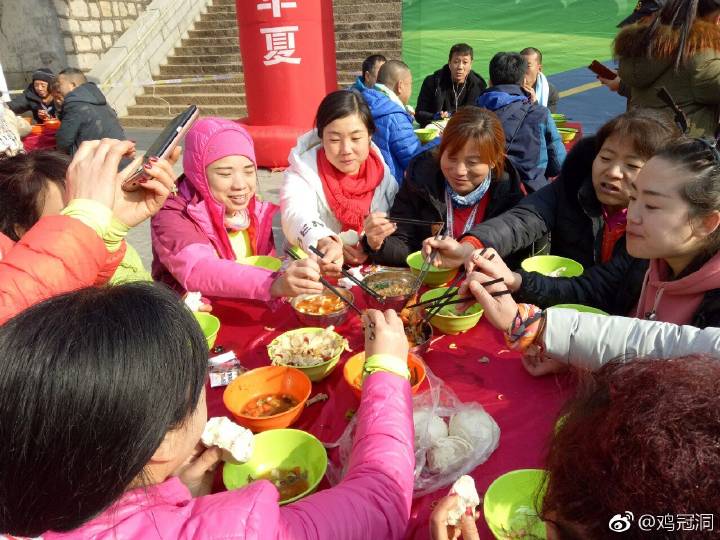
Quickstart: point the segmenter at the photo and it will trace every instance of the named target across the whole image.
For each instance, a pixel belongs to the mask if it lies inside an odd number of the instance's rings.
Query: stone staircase
[[[181,112],[191,103],[199,104],[204,115],[237,119],[247,114],[245,99],[244,78],[239,49],[235,5],[235,0],[213,0],[212,4],[159,70],[155,78],[159,81],[170,79],[190,79],[211,76],[228,76],[223,80],[207,80],[186,82],[179,84],[158,84],[145,86],[133,105],[128,108],[128,115],[120,120],[125,127],[162,127],[174,116]],[[341,87],[350,85],[359,72],[363,58],[380,52],[389,58],[401,58],[402,0],[334,0],[335,33],[337,54],[338,83]]]

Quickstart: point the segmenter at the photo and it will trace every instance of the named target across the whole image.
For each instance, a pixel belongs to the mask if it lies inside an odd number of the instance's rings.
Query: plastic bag
[[[478,402],[462,402],[449,387],[426,366],[429,389],[413,397],[413,408],[416,419],[415,448],[415,467],[414,498],[420,497],[452,484],[461,476],[469,473],[487,460],[499,444],[500,430],[497,424]],[[456,455],[460,460],[438,472],[434,472],[429,465],[428,454],[439,459],[453,455],[453,442],[440,442],[441,446],[448,447],[440,452],[432,449],[438,445],[429,432],[433,416],[439,416],[449,425],[451,418],[458,413],[477,415],[482,421],[483,426],[469,451],[465,453],[461,444],[455,445],[460,449]],[[349,461],[356,424],[357,415],[351,421],[337,442],[325,447],[338,449],[338,462],[332,461],[328,462],[327,477],[332,485],[338,484],[345,474]]]

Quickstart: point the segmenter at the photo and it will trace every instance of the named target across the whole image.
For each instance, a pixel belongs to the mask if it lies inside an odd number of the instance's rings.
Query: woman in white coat
[[[354,92],[342,90],[330,93],[321,102],[316,117],[316,129],[301,136],[289,156],[289,167],[286,171],[281,196],[282,228],[288,242],[307,251],[311,245],[325,254],[320,263],[323,273],[337,276],[344,261],[353,264],[361,264],[366,257],[362,250],[356,248],[367,217],[371,212],[389,212],[398,189],[398,185],[384,161],[378,148],[371,142],[374,126],[371,113],[361,96]]]

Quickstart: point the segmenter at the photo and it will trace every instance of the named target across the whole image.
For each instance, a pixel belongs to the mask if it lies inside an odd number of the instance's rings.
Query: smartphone
[[[587,67],[597,75],[605,79],[611,80],[616,79],[618,75],[607,67],[601,63],[594,59],[591,64]]]
[[[199,116],[199,108],[195,105],[191,105],[182,113],[177,116],[169,123],[147,151],[144,156],[141,164],[127,179],[123,181],[122,189],[129,192],[138,190],[142,185],[140,181],[145,174],[144,167],[151,157],[167,158],[173,151]]]

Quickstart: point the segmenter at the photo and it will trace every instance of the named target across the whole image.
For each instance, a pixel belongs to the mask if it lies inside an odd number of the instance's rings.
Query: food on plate
[[[307,296],[295,304],[297,311],[311,315],[323,315],[338,312],[345,308],[345,302],[335,295],[317,294]]]
[[[463,437],[451,436],[437,440],[427,453],[427,461],[430,472],[438,473],[455,469],[469,457],[473,452],[473,447]]]
[[[285,365],[299,367],[312,367],[329,361],[345,350],[350,350],[348,341],[334,331],[334,327],[331,326],[316,333],[291,331],[279,336],[268,345],[268,353],[273,365]]]
[[[360,237],[356,231],[352,230],[347,230],[340,233],[339,236],[343,243],[343,244],[348,245],[354,246],[358,244],[360,240]]]
[[[256,418],[273,416],[287,411],[298,405],[299,401],[290,395],[284,394],[266,394],[253,399],[241,410],[241,415]]]
[[[508,524],[510,530],[503,530],[505,538],[515,540],[525,539],[525,540],[537,538],[533,532],[537,527],[540,519],[536,511],[531,507],[523,505],[517,508],[509,519]]]
[[[436,415],[430,409],[420,409],[413,412],[413,417],[415,432],[415,447],[417,448],[422,446],[426,447],[434,445],[437,440],[448,437],[448,426],[442,418]]]
[[[389,280],[387,281],[380,281],[367,283],[369,287],[381,296],[386,298],[390,297],[403,296],[410,294],[412,290],[411,284],[408,283],[404,280]]]
[[[447,524],[451,526],[455,526],[459,524],[468,507],[473,509],[480,504],[480,499],[476,489],[474,480],[469,475],[463,475],[454,483],[450,491],[450,495],[457,495],[458,497],[456,506],[450,509],[448,513]]]
[[[235,423],[226,417],[215,417],[208,420],[201,438],[202,443],[207,447],[216,446],[223,450],[223,461],[240,464],[249,461],[252,456],[254,445],[254,439],[251,431]]]
[[[462,438],[475,447],[489,445],[491,445],[499,439],[499,429],[492,417],[483,410],[475,409],[467,409],[459,412],[452,416],[449,423],[449,435]]]
[[[299,467],[294,467],[290,469],[273,468],[266,473],[256,477],[248,476],[248,483],[258,480],[267,480],[274,484],[278,490],[280,495],[280,502],[297,496],[303,493],[309,489],[308,473]]]

